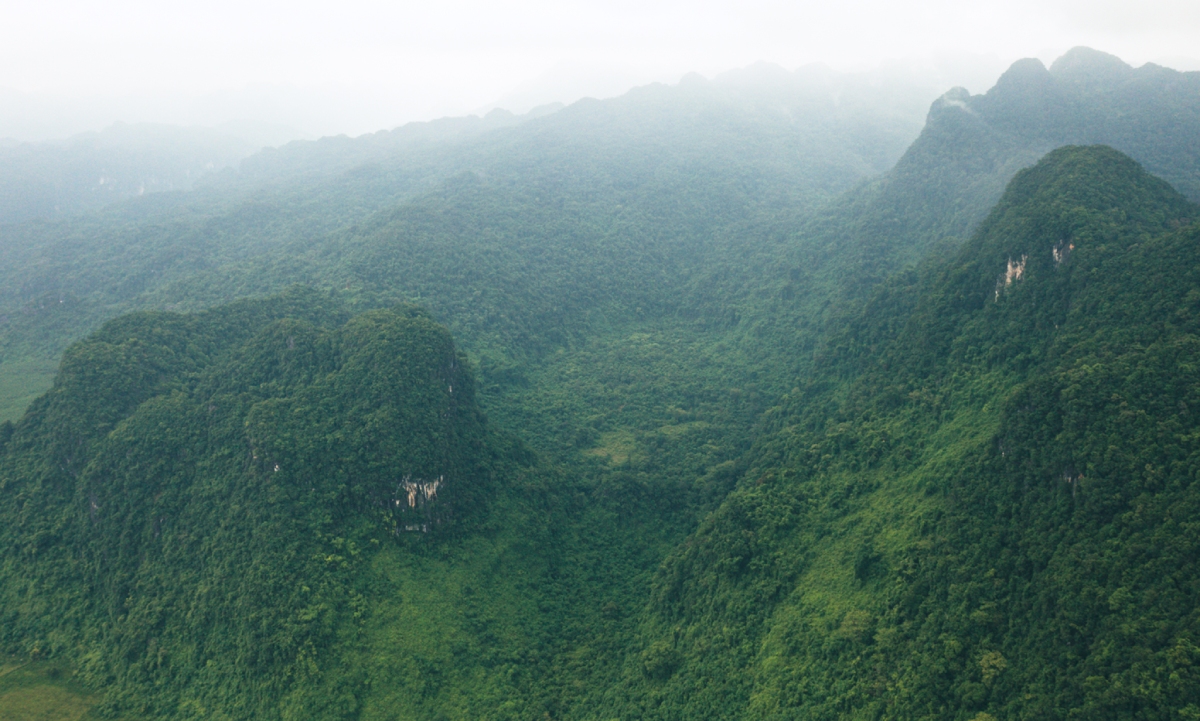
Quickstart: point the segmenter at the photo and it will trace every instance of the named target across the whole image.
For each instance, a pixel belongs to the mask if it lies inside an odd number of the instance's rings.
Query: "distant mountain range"
[[[295,139],[295,131],[252,124],[228,124],[219,128],[182,128],[164,125],[130,125],[118,123],[98,132],[83,133],[59,142],[20,143],[12,141],[0,146],[0,225],[35,219],[51,219],[99,209],[110,204],[149,193],[192,190],[203,178],[236,165],[265,147]]]

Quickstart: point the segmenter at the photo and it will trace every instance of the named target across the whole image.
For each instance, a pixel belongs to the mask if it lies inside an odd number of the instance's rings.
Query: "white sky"
[[[444,0],[437,2],[226,0],[0,0],[0,88],[59,98],[124,98],[132,114],[197,114],[204,103],[240,108],[220,112],[249,114],[254,98],[270,98],[280,116],[319,97],[329,119],[342,112],[345,132],[354,133],[440,115],[464,113],[486,105],[558,68],[581,68],[580,76],[623,78],[629,84],[656,79],[674,82],[687,70],[709,75],[764,59],[791,68],[819,60],[839,69],[864,69],[888,59],[969,53],[994,57],[1004,63],[1034,55],[1047,61],[1078,44],[1117,54],[1135,66],[1153,60],[1182,69],[1200,69],[1200,23],[1200,0],[922,0],[914,3],[877,0],[743,0],[739,2],[692,0]],[[339,130],[331,126],[306,129],[323,133]],[[163,118],[127,117],[131,121]]]

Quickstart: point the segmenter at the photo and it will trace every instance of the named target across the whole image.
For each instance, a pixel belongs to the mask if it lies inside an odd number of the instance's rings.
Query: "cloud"
[[[690,69],[707,74],[764,60],[792,67],[819,60],[838,68],[871,66],[886,58],[986,52],[1008,61],[1029,55],[1046,58],[1081,43],[1113,52],[1136,64],[1155,58],[1190,55],[1200,31],[1200,4],[1192,0],[1151,0],[1135,4],[1122,0],[1018,0],[974,2],[943,0],[901,3],[878,0],[813,1],[749,0],[730,2],[627,0],[522,0],[518,1],[448,0],[436,3],[346,0],[341,3],[263,0],[210,0],[201,4],[137,0],[47,0],[37,3],[10,3],[0,30],[0,87],[71,96],[165,92],[201,94],[258,84],[350,88],[403,99],[415,114],[476,108],[565,63],[633,68],[641,75],[671,81]]]

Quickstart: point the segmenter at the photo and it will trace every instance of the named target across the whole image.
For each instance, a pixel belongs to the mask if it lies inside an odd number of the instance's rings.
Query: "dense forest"
[[[953,88],[918,115],[914,89],[769,66],[560,107],[417,124],[370,136],[298,142],[254,155],[182,192],[157,192],[74,215],[50,213],[0,227],[0,483],[0,655],[0,705],[29,683],[73,690],[93,718],[529,719],[850,718],[1192,718],[1200,714],[1200,536],[1196,535],[1200,326],[1200,77],[1077,47],[1050,66],[1020,60],[984,95]]]
[[[1123,155],[1103,146],[1062,148],[1018,175],[975,236],[949,261],[930,262],[890,280],[848,326],[832,336],[807,380],[767,413],[739,486],[657,573],[645,622],[650,663],[662,663],[662,686],[646,691],[644,717],[669,698],[669,717],[830,718],[839,716],[969,718],[984,711],[998,718],[1151,718],[1195,708],[1196,571],[1200,539],[1187,525],[1196,501],[1197,445],[1189,408],[1199,387],[1192,364],[1199,233],[1188,224],[1200,210]]]

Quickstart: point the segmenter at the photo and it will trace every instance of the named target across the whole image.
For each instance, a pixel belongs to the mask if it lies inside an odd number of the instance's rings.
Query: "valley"
[[[15,659],[0,674],[0,705],[36,705],[45,718],[611,719],[768,718],[1191,718],[1200,706],[1200,537],[1196,533],[1200,301],[1200,77],[1077,47],[1049,66],[1023,59],[981,96],[953,88],[916,116],[918,89],[859,83],[852,77],[762,67],[528,113],[420,124],[377,135],[299,142],[261,153],[185,192],[161,192],[82,213],[0,225],[0,651]]]

